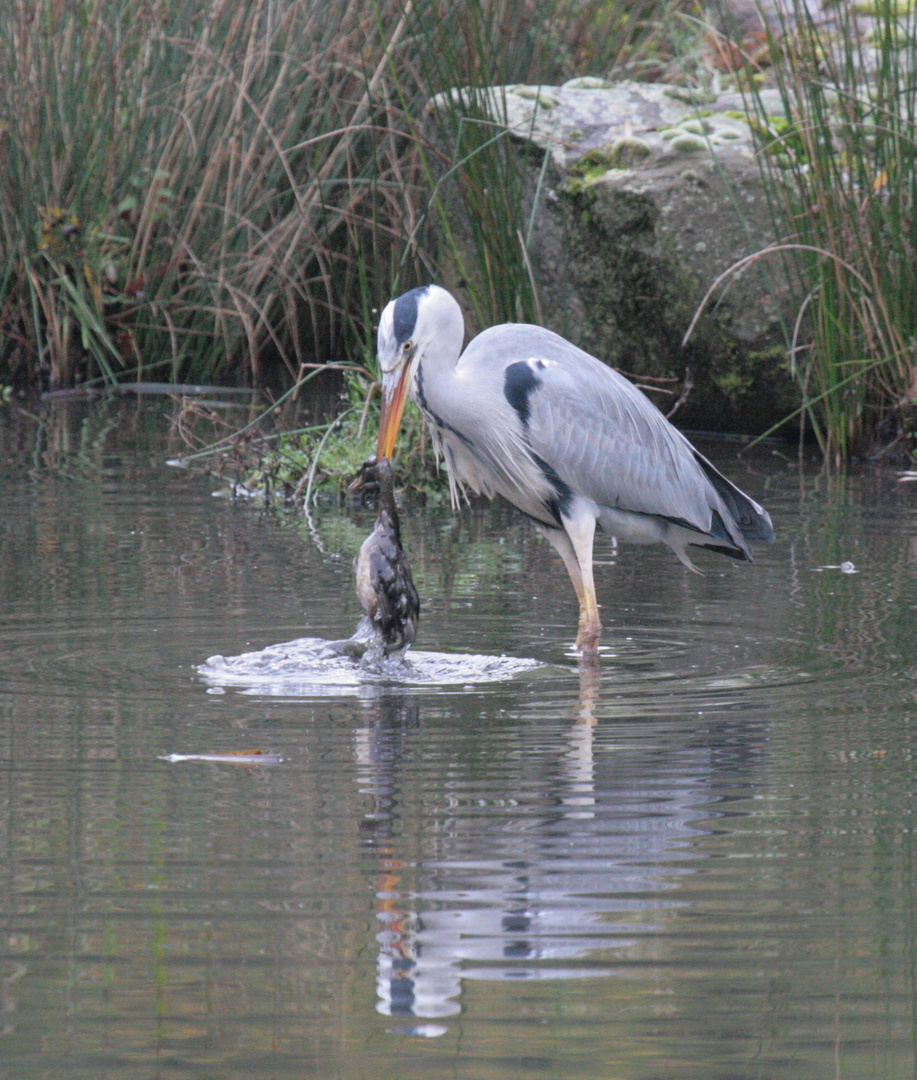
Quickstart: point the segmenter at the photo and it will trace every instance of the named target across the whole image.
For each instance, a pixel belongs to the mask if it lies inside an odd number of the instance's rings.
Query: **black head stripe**
[[[394,305],[393,320],[393,326],[396,342],[400,345],[409,340],[414,332],[416,326],[418,306],[421,298],[428,290],[428,286],[422,286],[413,289],[397,298]]]

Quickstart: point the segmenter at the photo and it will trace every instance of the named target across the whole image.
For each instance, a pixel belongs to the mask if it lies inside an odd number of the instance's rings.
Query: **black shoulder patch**
[[[393,320],[393,326],[396,342],[400,345],[410,339],[416,325],[418,305],[421,297],[428,291],[428,286],[422,286],[413,289],[397,298],[394,305]]]
[[[518,414],[524,427],[528,424],[530,413],[530,397],[533,391],[541,385],[541,381],[526,361],[518,361],[511,364],[506,368],[504,378],[504,392],[508,401]]]

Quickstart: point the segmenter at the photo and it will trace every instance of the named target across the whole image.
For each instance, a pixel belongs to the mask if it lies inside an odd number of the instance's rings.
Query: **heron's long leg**
[[[584,599],[583,582],[575,551],[566,533],[560,529],[543,526],[536,522],[537,527],[560,555],[567,569],[578,598],[582,607]]]
[[[593,545],[596,523],[596,518],[592,514],[586,513],[565,520],[566,532],[578,563],[582,585],[581,606],[577,645],[584,653],[596,651],[602,629],[595,590],[593,571]]]
[[[565,520],[565,530],[555,529],[540,526],[542,532],[562,558],[570,576],[580,604],[579,632],[576,646],[585,652],[593,652],[598,644],[602,629],[595,592],[592,553],[596,519],[591,514],[581,514]]]

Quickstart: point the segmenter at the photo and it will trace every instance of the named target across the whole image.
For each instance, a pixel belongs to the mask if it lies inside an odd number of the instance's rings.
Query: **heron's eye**
[[[409,355],[413,350],[413,343],[410,339],[403,344],[402,348],[405,355]]]

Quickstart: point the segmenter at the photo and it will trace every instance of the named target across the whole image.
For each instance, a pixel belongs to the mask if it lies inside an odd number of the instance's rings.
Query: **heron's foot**
[[[600,622],[581,618],[580,621],[576,647],[584,656],[596,654],[601,637],[602,627]]]

